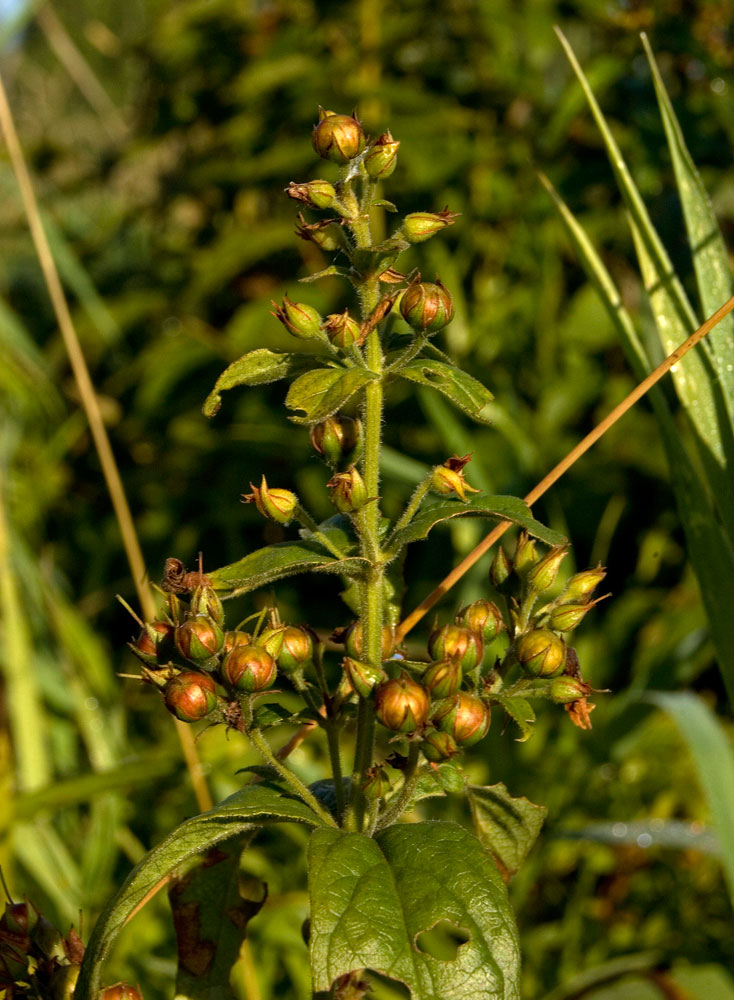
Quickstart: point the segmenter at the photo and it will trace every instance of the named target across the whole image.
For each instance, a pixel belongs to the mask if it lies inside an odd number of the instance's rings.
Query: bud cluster
[[[30,998],[51,996],[60,1000],[73,996],[85,947],[73,927],[65,938],[57,929],[30,901],[19,902],[8,902],[0,919],[0,993],[9,998]]]

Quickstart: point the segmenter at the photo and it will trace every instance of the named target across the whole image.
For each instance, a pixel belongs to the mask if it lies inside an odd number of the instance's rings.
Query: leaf
[[[205,416],[210,417],[217,413],[221,405],[221,392],[242,385],[252,386],[269,383],[286,377],[299,369],[310,356],[301,354],[277,353],[263,348],[249,352],[230,364],[218,378],[213,389],[204,402],[202,410]]]
[[[524,698],[517,696],[505,696],[501,694],[494,694],[492,699],[499,703],[521,730],[521,736],[515,739],[519,742],[525,742],[533,735],[536,716],[531,704]]]
[[[397,213],[398,209],[396,205],[392,202],[388,200],[384,199],[379,199],[373,202],[373,207],[380,207],[391,213]]]
[[[711,812],[712,822],[720,845],[721,859],[729,889],[730,897],[734,903],[734,751],[729,738],[716,717],[701,698],[689,692],[656,692],[647,696],[648,700],[672,716],[689,747]]]
[[[469,501],[465,503],[458,499],[438,500],[431,498],[426,499],[418,512],[407,526],[396,532],[390,541],[390,550],[396,552],[409,543],[426,538],[431,529],[437,524],[454,517],[471,516],[490,517],[514,522],[522,526],[532,535],[549,545],[561,545],[567,540],[561,534],[546,527],[531,517],[529,507],[519,498],[507,496],[493,496],[479,493],[471,495]]]
[[[294,714],[283,706],[277,703],[268,703],[264,704],[260,704],[254,709],[253,717],[256,728],[260,729],[269,728],[276,725],[282,725],[287,722],[294,720]]]
[[[292,383],[286,398],[286,404],[290,409],[303,411],[304,416],[290,417],[294,422],[304,424],[319,422],[329,417],[342,407],[346,401],[375,377],[372,373],[360,368],[345,369],[341,368],[320,368],[302,374]]]
[[[483,847],[493,855],[501,871],[509,877],[518,871],[538,837],[547,813],[546,808],[531,802],[526,798],[512,798],[503,783],[490,786],[467,785],[467,795],[472,814],[476,834]]]
[[[309,847],[309,882],[311,898],[311,961],[315,991],[328,990],[335,979],[353,970],[368,968],[406,983],[413,1000],[460,997],[512,1000],[519,999],[519,949],[514,918],[501,877],[480,844],[468,831],[449,822],[396,824],[374,837],[321,828],[313,833]],[[418,948],[418,936],[444,922],[470,936],[451,960],[439,960]]]
[[[220,805],[181,824],[131,871],[118,893],[101,914],[94,927],[86,951],[75,993],[76,1000],[97,1000],[103,963],[121,929],[151,891],[183,863],[192,859],[222,841],[260,825],[272,822],[297,822],[316,827],[321,822],[310,808],[297,799],[258,784],[249,785],[223,801]]]
[[[348,575],[355,573],[361,563],[360,559],[354,558],[339,560],[325,551],[319,543],[302,541],[277,543],[252,552],[239,561],[209,573],[214,588],[230,597],[249,592],[289,576],[305,572],[330,572]]]
[[[493,394],[477,380],[457,367],[440,361],[423,358],[409,362],[399,369],[398,375],[416,383],[430,387],[440,392],[465,413],[478,422],[489,423],[490,419],[485,409],[494,399]]]
[[[346,515],[337,514],[318,524],[318,530],[337,548],[347,556],[358,548],[358,540],[350,520]],[[314,538],[313,532],[307,528],[302,528],[299,532],[300,537],[307,541],[315,541],[318,545],[318,540]]]
[[[202,1000],[206,997],[230,995],[230,978],[233,967],[238,959],[249,921],[263,907],[267,894],[267,887],[260,880],[240,879],[240,857],[248,838],[236,837],[231,840],[210,849],[196,867],[183,876],[174,879],[169,895],[177,941],[178,965],[176,981],[176,1000]]]

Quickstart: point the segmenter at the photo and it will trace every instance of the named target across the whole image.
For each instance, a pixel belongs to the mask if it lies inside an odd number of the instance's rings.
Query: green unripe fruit
[[[442,699],[454,694],[459,690],[463,677],[462,665],[458,659],[447,659],[430,665],[426,670],[420,681],[427,689],[433,699]]]
[[[447,760],[456,755],[460,752],[457,744],[453,737],[448,733],[437,729],[428,729],[421,744],[421,749],[425,757],[430,761],[434,763],[439,763]]]
[[[365,145],[365,136],[361,124],[354,115],[350,116],[337,114],[331,111],[319,109],[319,121],[313,131],[312,141],[315,150],[319,156],[340,164],[345,164],[361,153]]]
[[[459,746],[469,747],[480,741],[487,734],[491,721],[491,711],[478,696],[465,692],[460,692],[440,702],[433,712],[432,721],[442,731],[448,733]]]
[[[224,612],[222,602],[214,588],[208,585],[201,585],[194,590],[191,600],[191,611],[193,615],[198,615],[207,616],[215,621],[220,625],[224,625]]]
[[[521,637],[517,645],[516,652],[517,659],[528,672],[539,677],[554,677],[562,671],[566,657],[566,645],[562,639],[548,629],[541,628],[531,630]]]
[[[204,663],[212,658],[221,650],[224,640],[224,634],[219,624],[208,616],[196,616],[188,619],[175,629],[175,640],[176,646],[183,657],[196,663]]]
[[[344,313],[327,315],[322,328],[334,346],[342,348],[349,347],[357,343],[360,337],[360,324],[345,309]]]
[[[595,568],[586,570],[571,577],[559,601],[566,603],[585,603],[589,601],[594,591],[606,576],[606,570],[600,565]]]
[[[567,704],[589,695],[592,690],[591,686],[584,681],[579,677],[575,677],[564,675],[553,678],[549,686],[549,693],[552,701],[558,704]]]
[[[501,611],[494,602],[484,599],[478,599],[458,612],[455,620],[457,624],[481,636],[485,643],[491,643],[505,628]]]
[[[350,624],[339,641],[343,641],[348,655],[356,659],[362,659],[366,654],[366,650],[361,619]],[[381,661],[389,660],[395,649],[395,638],[394,631],[390,626],[384,625],[381,631]]]
[[[419,212],[410,214],[405,217],[403,224],[403,234],[408,241],[414,244],[426,241],[446,227],[454,224],[457,214],[446,209],[440,213]]]
[[[38,921],[38,912],[29,902],[24,901],[15,903],[7,903],[3,914],[0,920],[0,935],[4,932],[8,932],[13,935],[20,935],[25,936],[31,934]]]
[[[362,445],[361,420],[346,416],[332,416],[321,422],[312,426],[310,432],[310,439],[315,451],[332,467],[337,468],[355,463],[360,457]]]
[[[184,672],[169,680],[163,692],[165,703],[169,711],[182,721],[190,723],[202,719],[215,709],[217,705],[216,684],[209,675],[191,671]]]
[[[484,654],[484,648],[482,639],[477,633],[458,625],[447,624],[435,630],[429,638],[428,649],[431,658],[437,661],[442,660],[457,660],[465,672],[471,670],[481,662]]]
[[[355,513],[365,506],[369,499],[364,481],[361,475],[353,464],[347,471],[333,474],[327,485],[330,489],[330,499],[340,513],[345,514]]]
[[[223,662],[221,670],[224,681],[240,692],[251,693],[272,687],[277,675],[277,667],[274,659],[268,651],[260,646],[252,645],[248,646],[236,646]]]
[[[304,626],[286,626],[282,634],[281,648],[277,656],[277,666],[284,674],[289,675],[304,668],[312,662],[318,645],[318,639],[311,629]]]
[[[576,603],[564,604],[553,608],[550,615],[550,623],[552,628],[562,632],[569,632],[575,629],[581,622],[586,615],[594,606],[594,602],[580,604]]]
[[[363,698],[369,697],[376,685],[380,683],[386,679],[386,673],[381,669],[347,655],[342,662],[342,666],[352,688]]]
[[[174,651],[174,640],[175,628],[171,623],[164,621],[156,621],[146,624],[135,643],[130,645],[131,649],[142,662],[151,667],[155,667],[167,662],[171,657]]]
[[[300,183],[291,182],[285,191],[289,197],[303,202],[314,208],[321,209],[329,208],[334,201],[336,194],[334,186],[326,180],[317,179],[312,181]]]
[[[530,569],[527,575],[527,582],[531,589],[540,595],[551,587],[555,580],[561,563],[568,551],[566,547],[560,546],[552,549]]]
[[[321,325],[323,321],[321,315],[316,309],[305,303],[296,303],[290,300],[286,294],[280,307],[277,303],[272,302],[274,309],[273,315],[281,322],[292,335],[299,339],[316,339],[323,340]]]
[[[364,159],[364,166],[368,176],[375,180],[386,179],[394,172],[397,162],[397,155],[400,142],[394,140],[389,130],[378,137],[368,151]]]
[[[225,632],[222,652],[224,656],[233,650],[237,645],[247,645],[252,644],[252,634],[239,630],[233,630]]]
[[[490,582],[498,589],[503,585],[510,575],[512,571],[512,567],[506,553],[501,545],[497,549],[490,568]]]
[[[429,334],[434,333],[446,326],[452,319],[454,310],[452,296],[438,278],[435,283],[416,282],[408,286],[400,300],[400,311],[402,316],[413,329]]]
[[[416,730],[427,721],[430,708],[430,696],[426,689],[404,672],[398,678],[385,680],[375,690],[375,710],[378,720],[387,728],[396,732],[408,733]]]

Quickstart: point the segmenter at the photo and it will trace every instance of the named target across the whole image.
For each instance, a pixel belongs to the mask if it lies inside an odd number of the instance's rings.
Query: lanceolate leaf
[[[482,845],[494,856],[502,871],[509,877],[518,871],[538,836],[547,812],[545,807],[534,804],[525,798],[512,798],[503,783],[492,786],[467,786],[467,794],[477,836]]]
[[[500,874],[477,840],[463,828],[450,823],[395,824],[374,838],[319,828],[312,836],[309,849],[309,878],[311,898],[311,959],[315,991],[328,990],[336,978],[352,970],[368,968],[405,983],[413,1000],[434,1000],[458,996],[498,1000],[519,1000],[519,948],[513,915]],[[469,937],[451,960],[439,959],[420,949],[421,933],[445,924]]]
[[[310,360],[308,355],[285,353],[276,353],[264,348],[247,353],[228,366],[218,378],[212,391],[207,397],[202,408],[204,415],[211,418],[221,407],[221,392],[241,385],[252,386],[272,382],[286,377],[299,369]]]
[[[409,380],[435,389],[444,395],[461,410],[478,422],[489,423],[490,419],[486,409],[494,398],[492,393],[476,379],[455,366],[436,360],[422,358],[408,362],[399,370],[398,375]]]
[[[145,857],[130,873],[119,892],[98,918],[88,944],[75,994],[76,1000],[97,1000],[103,963],[121,929],[145,897],[176,869],[215,845],[238,834],[243,834],[260,825],[272,822],[297,822],[316,827],[321,824],[318,818],[303,802],[276,790],[258,785],[251,785],[234,794],[215,808],[183,823]]]
[[[303,411],[304,415],[290,418],[297,423],[309,424],[324,420],[340,409],[347,400],[374,378],[372,373],[360,368],[321,368],[302,374],[292,383],[286,398],[286,404],[290,409]]]
[[[521,499],[507,496],[492,496],[479,493],[471,495],[469,501],[465,503],[458,499],[441,500],[427,499],[411,522],[391,539],[390,548],[397,552],[405,545],[411,542],[426,538],[429,532],[436,524],[454,517],[469,516],[488,517],[515,522],[523,527],[532,535],[550,545],[561,545],[567,540],[559,533],[546,527],[531,517],[529,508]]]
[[[325,551],[319,543],[306,541],[281,542],[256,550],[237,562],[209,573],[213,587],[228,597],[249,592],[288,576],[306,572],[332,572],[347,576],[356,572],[362,562],[356,557],[339,560]]]

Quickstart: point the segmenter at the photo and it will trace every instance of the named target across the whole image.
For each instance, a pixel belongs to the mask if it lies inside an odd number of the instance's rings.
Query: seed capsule
[[[191,612],[195,615],[202,615],[210,617],[220,625],[224,624],[224,612],[222,602],[218,595],[212,586],[208,585],[200,585],[194,590],[191,600]]]
[[[575,629],[581,622],[587,613],[594,607],[596,602],[591,602],[587,603],[576,603],[564,604],[553,608],[550,615],[550,623],[552,628],[564,632],[569,632]]]
[[[518,575],[523,575],[528,572],[537,563],[537,556],[535,550],[535,540],[530,538],[528,534],[523,531],[518,535],[515,553],[513,559],[513,568]]]
[[[243,645],[248,645],[252,643],[252,637],[250,633],[238,630],[225,632],[222,652],[225,655],[232,651],[236,646]]]
[[[330,417],[320,423],[313,425],[310,431],[310,439],[315,451],[332,467],[337,468],[353,464],[359,459],[362,448],[362,440],[361,421],[355,418],[341,415]]]
[[[255,502],[257,508],[262,515],[281,524],[288,524],[294,517],[299,506],[297,496],[290,490],[278,488],[271,489],[267,483],[264,474],[259,488],[250,483],[251,493],[243,496],[243,501],[247,503]]]
[[[561,563],[569,550],[564,546],[559,546],[552,549],[530,569],[527,575],[527,583],[537,594],[541,594],[550,588],[555,580]]]
[[[498,589],[503,585],[510,575],[512,571],[511,565],[504,548],[500,545],[497,549],[490,568],[490,582]]]
[[[173,653],[175,628],[171,623],[164,621],[155,621],[146,625],[134,644],[129,645],[131,649],[142,662],[151,667],[155,667],[168,661]]]
[[[389,130],[378,137],[368,151],[364,159],[364,165],[368,175],[375,180],[388,178],[394,172],[397,162],[397,154],[400,142],[394,140]]]
[[[363,633],[362,622],[358,620],[351,623],[343,633],[338,633],[339,638],[335,637],[335,641],[343,641],[348,655],[356,659],[362,659],[366,654],[366,648]],[[384,625],[381,631],[381,660],[389,660],[395,649],[395,638],[394,631],[390,626]]]
[[[484,654],[484,647],[481,637],[475,632],[457,625],[447,624],[435,630],[429,638],[428,648],[429,654],[433,660],[457,660],[465,672],[471,670],[480,663]]]
[[[334,475],[327,484],[331,491],[330,499],[340,513],[347,514],[358,512],[368,501],[367,490],[363,478],[354,465],[345,471]]]
[[[285,675],[290,675],[312,663],[318,644],[318,638],[312,630],[304,626],[286,626],[282,634],[281,648],[276,658],[278,667]]]
[[[540,677],[553,677],[562,671],[566,657],[566,645],[562,639],[548,629],[541,628],[531,630],[521,637],[517,645],[516,651],[517,659],[529,673]]]
[[[350,116],[342,115],[320,108],[319,113],[319,121],[314,128],[312,139],[314,148],[319,156],[340,164],[345,164],[361,153],[365,145],[365,136],[361,125],[355,115]]]
[[[555,703],[562,704],[568,704],[585,697],[592,692],[592,687],[579,677],[561,675],[552,680],[549,687],[549,693],[551,698]]]
[[[487,734],[491,721],[491,714],[489,709],[478,696],[465,692],[460,692],[440,702],[433,712],[432,721],[439,729],[451,735],[457,745],[468,747],[478,742]]]
[[[490,643],[502,632],[505,626],[501,611],[494,602],[484,599],[478,599],[458,612],[455,619],[456,623],[480,635],[485,643]]]
[[[430,696],[426,689],[404,672],[398,678],[385,680],[375,690],[375,710],[378,720],[387,728],[396,732],[408,733],[414,731],[426,722],[430,708]]]
[[[369,697],[376,685],[386,680],[386,673],[381,669],[347,655],[342,662],[342,666],[352,688],[363,698]]]
[[[190,671],[184,672],[169,680],[163,692],[166,708],[184,722],[194,722],[203,718],[215,709],[217,704],[216,686],[211,677],[205,674]]]
[[[449,733],[433,728],[426,730],[421,747],[422,752],[427,759],[434,763],[439,763],[455,756],[460,752],[459,748],[455,740]]]
[[[559,600],[566,603],[584,603],[588,601],[596,588],[606,576],[606,570],[600,565],[595,568],[586,570],[571,577],[564,592]]]
[[[319,312],[314,308],[304,303],[293,303],[286,294],[280,307],[275,302],[271,302],[274,308],[273,315],[282,323],[291,334],[299,339],[323,339],[321,328],[322,318]]]
[[[224,660],[222,666],[222,677],[230,685],[239,691],[250,693],[266,689],[272,686],[277,676],[277,670],[275,660],[267,650],[259,646],[251,645],[249,646],[237,646]]]
[[[223,632],[219,624],[207,616],[198,616],[189,618],[175,629],[175,644],[183,657],[196,663],[204,663],[213,657],[221,650],[224,640]]]
[[[413,329],[430,334],[439,331],[452,320],[454,310],[452,296],[438,278],[435,283],[416,282],[408,286],[400,300],[400,313]]]
[[[360,334],[360,324],[350,316],[347,309],[342,314],[329,314],[323,324],[323,329],[326,333],[331,343],[340,348],[345,348],[353,345],[358,341]]]
[[[448,226],[453,225],[459,213],[452,213],[447,208],[439,213],[420,212],[408,214],[405,218],[403,224],[403,232],[406,239],[413,244],[424,242]]]
[[[462,665],[458,659],[446,659],[430,665],[423,674],[421,681],[430,693],[433,699],[442,699],[454,694],[459,690],[463,677]]]
[[[317,179],[312,181],[301,183],[291,182],[285,190],[286,194],[293,199],[301,201],[310,206],[319,209],[325,209],[331,206],[336,196],[336,191],[332,184],[325,180]]]

